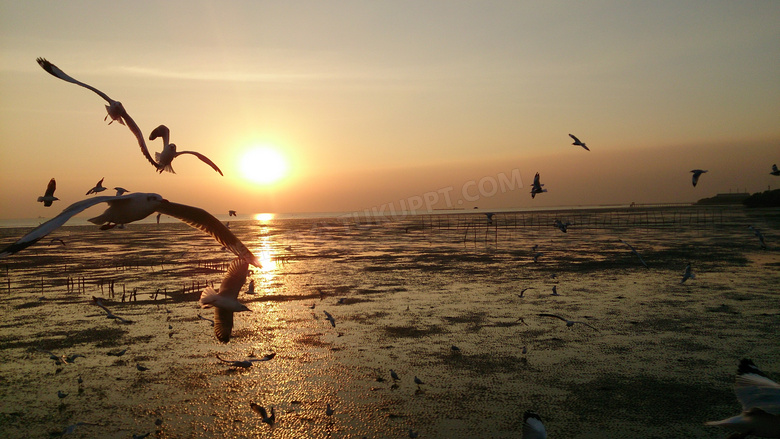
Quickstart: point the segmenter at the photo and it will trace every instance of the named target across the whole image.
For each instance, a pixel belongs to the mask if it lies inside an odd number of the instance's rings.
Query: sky
[[[79,199],[102,177],[105,187],[157,193],[174,202],[197,206],[214,213],[275,213],[458,208],[507,209],[573,205],[688,202],[726,192],[754,192],[780,187],[780,178],[768,174],[780,159],[780,1],[352,1],[138,1],[131,3],[96,1],[0,1],[0,219],[50,217]],[[35,58],[43,56],[73,77],[97,88],[121,103],[146,134],[165,123],[178,150],[198,151],[213,160],[225,174],[221,176],[192,155],[181,155],[173,163],[176,174],[154,172],[128,128],[103,121],[105,102],[95,93],[51,76],[39,67]],[[36,202],[51,177],[56,179],[58,201],[49,209]],[[531,199],[530,186],[537,171],[548,192]],[[708,169],[694,189],[691,183],[691,169]],[[570,132],[586,142],[590,151],[571,145]],[[146,142],[152,152],[163,149],[160,139]]]

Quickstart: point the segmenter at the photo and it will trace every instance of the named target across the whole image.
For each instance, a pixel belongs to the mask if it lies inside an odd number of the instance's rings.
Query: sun
[[[252,182],[258,184],[271,184],[279,181],[287,175],[288,171],[288,166],[287,161],[283,155],[279,153],[276,148],[269,146],[262,145],[260,146],[253,146],[244,153],[240,160],[240,167],[243,177]]]

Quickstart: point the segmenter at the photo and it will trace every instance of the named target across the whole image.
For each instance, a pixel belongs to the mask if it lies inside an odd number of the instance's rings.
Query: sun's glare
[[[244,178],[256,184],[271,184],[277,182],[285,177],[288,172],[288,166],[287,161],[283,155],[279,153],[277,149],[269,146],[254,146],[246,151],[241,158],[240,169]]]

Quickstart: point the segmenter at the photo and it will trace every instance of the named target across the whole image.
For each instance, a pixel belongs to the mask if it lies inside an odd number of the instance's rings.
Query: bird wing
[[[170,144],[169,143],[170,131],[167,126],[163,125],[159,125],[150,133],[149,140],[153,140],[159,137],[163,138],[164,145]]]
[[[540,174],[538,173],[536,173],[534,178],[533,185],[535,187],[540,187]]]
[[[139,144],[141,150],[144,156],[155,168],[159,170],[161,168],[159,164],[154,160],[150,154],[146,145],[145,140],[143,134],[141,130],[136,123],[125,110],[122,115],[122,118],[125,123],[125,125],[129,128],[136,138]]]
[[[236,258],[231,263],[228,268],[227,272],[220,285],[218,294],[221,296],[237,299],[240,290],[245,283],[248,272],[248,263],[244,259]]]
[[[569,134],[570,137],[577,143],[581,143],[579,139],[575,136],[573,134]]]
[[[63,80],[86,88],[94,92],[100,96],[110,104],[116,102],[101,91],[89,85],[75,79],[66,74],[59,68],[44,58],[37,58],[38,63],[45,71],[58,78]]]
[[[694,172],[693,176],[692,177],[692,183],[694,187],[695,187],[698,181],[700,174]]]
[[[773,415],[780,415],[780,385],[768,378],[754,373],[737,375],[735,383],[735,393],[745,412],[753,408],[758,408]]]
[[[524,415],[524,419],[522,433],[522,439],[546,439],[547,435],[546,430],[539,416],[533,412],[527,411]]]
[[[233,318],[234,312],[216,307],[214,307],[215,311],[214,318],[214,329],[216,338],[221,342],[226,343],[229,341],[232,333],[233,323],[234,319]]]
[[[251,264],[257,267],[261,267],[261,262],[223,223],[203,209],[171,202],[163,202],[157,207],[156,211],[176,218],[195,228],[207,233],[213,237],[221,244],[230,250],[236,255]]]
[[[591,325],[583,321],[574,321],[574,323],[578,323],[589,327],[594,330],[598,332],[600,332],[598,329]]]
[[[584,144],[581,144],[581,145],[585,150],[590,151],[588,147]]]
[[[565,318],[554,314],[546,313],[540,313],[539,316],[552,317],[559,319],[565,322],[568,322],[568,319]]]
[[[43,223],[12,244],[0,251],[0,258],[16,253],[34,244],[41,239],[67,222],[70,218],[86,209],[102,202],[109,202],[122,198],[115,196],[98,196],[73,203],[52,219]]]
[[[46,197],[52,197],[56,189],[56,182],[54,178],[52,178],[49,182],[46,189],[45,194]]]
[[[221,175],[223,175],[222,171],[220,170],[218,166],[207,157],[200,153],[193,151],[181,151],[176,153],[175,158],[183,154],[190,154],[194,155],[202,161],[210,166]]]

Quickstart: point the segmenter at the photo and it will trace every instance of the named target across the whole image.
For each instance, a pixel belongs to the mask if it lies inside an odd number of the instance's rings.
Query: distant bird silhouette
[[[766,249],[767,247],[765,243],[765,239],[762,233],[757,229],[751,225],[748,226],[753,232],[755,236],[759,239],[761,246],[762,249]]]
[[[116,190],[116,196],[120,196],[127,192],[129,192],[128,190],[122,187],[114,187],[114,190]]]
[[[488,225],[492,225],[493,223],[493,216],[496,214],[492,213],[485,213],[485,214],[487,218],[487,223]]]
[[[771,170],[770,174],[776,176],[780,176],[780,168],[779,170],[777,164],[773,164],[772,167],[772,172]]]
[[[102,185],[104,178],[101,178],[94,187],[89,190],[85,195],[96,194],[98,193],[106,190],[106,188],[102,186]]]
[[[261,416],[262,422],[272,425],[275,423],[275,411],[273,406],[270,407],[270,416],[266,411],[264,407],[250,401],[250,406],[252,410],[256,413]]]
[[[528,288],[523,288],[518,296],[518,297],[523,298],[526,291],[530,289],[535,289],[532,287],[526,287]]]
[[[331,406],[330,403],[327,403],[326,406],[326,410],[325,412],[326,416],[332,416],[335,412]]]
[[[749,359],[742,359],[738,368],[734,389],[737,397],[742,407],[742,414],[718,421],[705,422],[705,425],[714,426],[720,426],[735,432],[730,438],[743,438],[749,435],[768,438],[780,438],[780,384],[770,379]]]
[[[544,255],[543,254],[542,252],[538,252],[533,255],[533,259],[534,263],[538,263],[539,258]]]
[[[234,210],[229,210],[229,216],[237,216],[237,212]]]
[[[557,218],[554,222],[554,226],[556,227],[564,233],[567,233],[567,228],[572,224],[569,222],[563,223],[563,222],[558,219]]]
[[[58,198],[53,196],[56,189],[56,183],[54,178],[51,178],[48,184],[44,195],[38,197],[37,201],[42,202],[45,207],[50,207],[54,201],[60,200]]]
[[[569,135],[574,141],[575,142],[571,145],[580,146],[585,149],[585,150],[590,151],[586,144],[580,141],[577,137],[572,134],[569,134]]]
[[[684,273],[682,279],[680,283],[682,284],[686,282],[689,279],[695,279],[695,275],[691,270],[691,265],[689,262],[685,268]]]
[[[107,318],[116,320],[121,323],[128,324],[134,323],[132,321],[125,319],[115,315],[103,304],[102,299],[94,296],[92,296],[93,303],[102,309],[107,313]]]
[[[702,174],[708,172],[707,170],[696,169],[689,172],[693,173],[692,179],[692,183],[695,188],[697,184],[699,179]]]
[[[152,165],[159,169],[160,167],[150,155],[146,146],[143,133],[135,122],[126,111],[121,102],[113,100],[101,91],[89,85],[74,79],[65,73],[55,65],[43,58],[37,58],[37,62],[42,68],[55,77],[91,90],[107,101],[109,105],[106,105],[107,115],[104,119],[105,120],[110,116],[112,120],[109,124],[115,121],[127,126],[136,138],[144,156]]]
[[[136,365],[136,369],[139,371],[147,371],[150,369],[137,363]]]
[[[400,378],[396,372],[392,369],[390,369],[390,373],[391,377],[394,381],[396,381],[400,380]]]
[[[540,184],[540,174],[537,172],[535,175],[533,183],[531,190],[531,193],[532,199],[535,198],[535,195],[541,193],[547,192],[547,189],[543,189],[544,184]]]
[[[544,425],[539,415],[531,411],[526,411],[523,418],[522,439],[547,439],[547,433]]]
[[[151,132],[148,140],[153,140],[159,137],[162,137],[164,145],[161,153],[155,153],[155,158],[159,163],[158,172],[162,173],[164,171],[175,173],[172,167],[172,161],[181,154],[190,154],[195,156],[202,161],[210,166],[221,175],[224,175],[217,165],[204,155],[194,151],[183,151],[177,152],[177,148],[175,144],[169,142],[170,133],[168,128],[164,125],[160,125]]]
[[[554,285],[552,288],[552,296],[560,296],[560,295],[557,291],[557,286]]]
[[[244,260],[240,258],[236,258],[231,263],[219,287],[219,293],[210,286],[203,290],[200,300],[201,307],[215,306],[214,319],[214,327],[215,335],[219,341],[226,343],[229,341],[232,333],[234,312],[252,311],[237,300],[240,291],[245,283],[248,272],[248,263]]]
[[[331,314],[326,311],[323,311],[323,312],[326,316],[326,320],[328,320],[332,326],[333,327],[337,326],[334,318]]]
[[[582,321],[576,321],[567,319],[558,315],[547,313],[540,313],[539,316],[547,317],[551,317],[559,319],[565,322],[567,327],[571,328],[574,324],[578,323],[589,327],[592,329],[597,330],[595,331],[600,332],[598,329],[587,323]]]
[[[649,268],[647,264],[641,256],[634,248],[634,247],[629,244],[621,239],[619,239],[619,241],[629,247],[629,248],[633,254],[637,256],[641,263],[647,268]]]

